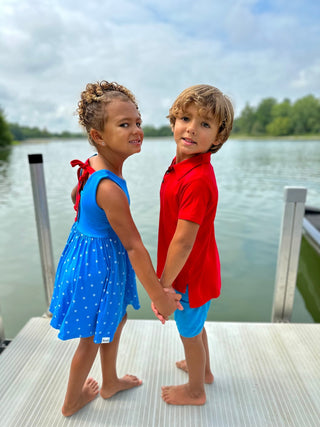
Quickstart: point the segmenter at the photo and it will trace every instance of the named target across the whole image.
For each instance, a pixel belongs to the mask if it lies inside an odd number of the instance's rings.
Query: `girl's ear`
[[[92,139],[96,144],[101,145],[105,145],[104,141],[100,133],[95,129],[91,129],[90,131],[90,135]]]

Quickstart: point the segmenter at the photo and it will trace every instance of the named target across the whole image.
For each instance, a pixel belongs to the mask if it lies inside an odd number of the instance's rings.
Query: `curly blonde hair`
[[[219,141],[219,145],[213,145],[209,151],[213,153],[217,152],[228,138],[232,129],[234,116],[234,112],[232,104],[229,98],[218,89],[209,85],[202,84],[192,86],[186,89],[177,97],[169,111],[168,117],[172,128],[174,127],[176,119],[180,114],[185,112],[190,105],[195,105],[198,110],[198,114],[205,117],[214,118],[218,126],[217,140]]]
[[[86,89],[81,94],[81,98],[78,104],[77,112],[79,117],[79,122],[86,130],[88,137],[90,143],[95,146],[96,145],[90,134],[90,129],[95,129],[103,132],[105,123],[107,119],[106,114],[106,107],[112,100],[117,99],[125,101],[131,101],[139,111],[138,105],[134,96],[127,88],[115,82],[110,82],[103,80],[104,81],[86,84]]]

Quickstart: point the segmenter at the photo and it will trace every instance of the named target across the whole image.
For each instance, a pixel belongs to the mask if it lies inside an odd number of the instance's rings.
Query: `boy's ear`
[[[212,153],[213,153],[219,150],[223,144],[223,143],[220,138],[218,139],[216,139],[213,143],[210,149],[208,150]]]
[[[212,144],[212,146],[216,146],[221,144],[221,142],[220,138],[217,138]]]
[[[94,142],[100,145],[104,145],[104,142],[102,137],[99,132],[95,129],[91,129],[90,131],[90,135]]]

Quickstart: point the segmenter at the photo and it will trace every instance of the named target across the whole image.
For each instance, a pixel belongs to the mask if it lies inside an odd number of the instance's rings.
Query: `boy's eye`
[[[181,120],[186,122],[190,119],[186,116],[183,116],[182,115]]]
[[[129,124],[125,122],[126,123],[122,123],[121,122],[120,127],[125,127],[125,128],[129,126]]]
[[[136,125],[138,128],[141,128],[142,123],[141,122],[137,122]]]

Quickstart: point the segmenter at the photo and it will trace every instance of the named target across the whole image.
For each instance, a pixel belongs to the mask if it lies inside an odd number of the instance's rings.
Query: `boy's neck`
[[[183,155],[180,155],[180,153],[176,152],[176,164],[186,160],[190,159],[194,157],[196,157],[200,155],[206,154],[208,153],[198,153],[191,155],[187,156]]]
[[[184,155],[181,155],[177,150],[176,155],[176,163],[179,163],[186,160],[191,158],[195,156],[193,155],[188,156]]]

